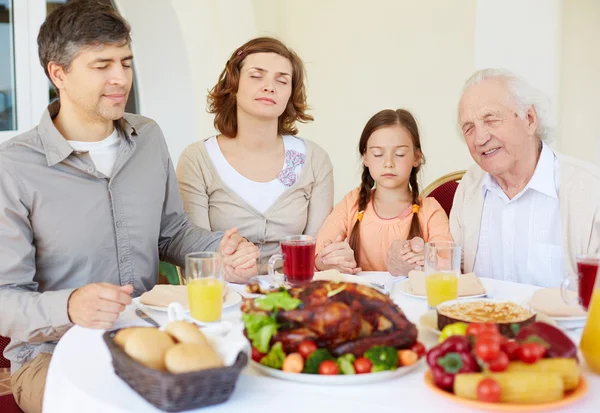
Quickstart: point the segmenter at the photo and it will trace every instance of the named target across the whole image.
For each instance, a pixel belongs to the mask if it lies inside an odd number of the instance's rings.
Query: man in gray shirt
[[[189,223],[184,212],[173,167],[162,132],[155,122],[145,117],[123,113],[132,82],[130,28],[127,22],[109,7],[90,0],[68,3],[51,14],[41,28],[38,38],[40,62],[59,93],[59,100],[50,105],[36,128],[0,145],[0,335],[12,338],[4,356],[11,361],[13,393],[18,404],[26,412],[41,412],[46,375],[52,352],[61,336],[74,324],[92,328],[109,329],[134,296],[152,288],[157,282],[159,259],[183,266],[186,253],[206,250],[221,251],[225,257],[227,281],[242,282],[257,273],[258,249],[232,230],[223,233],[211,233]]]

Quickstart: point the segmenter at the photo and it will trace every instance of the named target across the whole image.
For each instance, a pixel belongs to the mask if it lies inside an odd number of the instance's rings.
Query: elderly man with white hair
[[[473,271],[479,276],[549,287],[558,287],[565,276],[576,273],[576,255],[600,253],[600,168],[558,153],[547,145],[549,130],[548,122],[549,110],[545,96],[522,79],[505,70],[486,69],[477,72],[467,80],[460,100],[458,113],[459,125],[470,152],[476,164],[468,170],[457,189],[450,217],[451,231],[455,241],[464,246],[464,272]],[[575,135],[567,139],[578,139]]]

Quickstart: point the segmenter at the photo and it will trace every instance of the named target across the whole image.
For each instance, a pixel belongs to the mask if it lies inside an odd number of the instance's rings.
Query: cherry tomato
[[[506,370],[507,369],[510,362],[509,358],[506,353],[502,352],[500,352],[497,358],[488,362],[488,367],[490,371],[495,372],[501,372]]]
[[[300,353],[292,353],[287,355],[283,362],[282,371],[286,372],[297,373],[302,373],[304,366],[304,360]]]
[[[419,358],[417,354],[417,353],[412,350],[398,350],[398,366],[408,366],[414,364]]]
[[[306,359],[318,348],[315,342],[310,340],[306,340],[301,342],[298,348],[298,352],[301,354],[304,359]]]
[[[262,358],[265,354],[262,353],[257,350],[256,348],[252,347],[252,355],[251,353],[252,360],[258,363],[259,363]]]
[[[493,403],[500,401],[501,389],[499,383],[493,379],[489,378],[484,378],[486,379],[481,380],[477,387],[477,396],[479,400],[484,402]]]
[[[504,341],[505,341],[503,336],[498,333],[488,332],[484,332],[477,336],[476,335],[475,342],[484,341],[491,341],[496,342],[500,344]]]
[[[324,375],[337,375],[338,373],[338,367],[335,361],[329,360],[324,360],[320,365],[318,370],[319,374]]]
[[[546,348],[542,344],[533,342],[529,342],[521,345],[518,351],[519,359],[525,363],[532,364],[544,357],[546,353]]]
[[[418,358],[420,358],[424,356],[426,352],[426,350],[423,344],[422,343],[417,341],[411,348],[411,350],[415,352],[418,356]]]
[[[475,355],[484,362],[488,362],[493,360],[497,358],[501,352],[500,349],[500,344],[498,341],[488,340],[478,340],[475,345]]]
[[[372,368],[372,362],[364,357],[360,357],[355,360],[353,364],[356,372],[358,374],[370,373]]]
[[[481,334],[485,332],[490,333],[494,333],[499,334],[498,326],[496,324],[488,323],[471,323],[468,327],[466,333],[467,336],[473,336],[477,337]]]
[[[508,358],[512,361],[519,360],[519,351],[518,351],[520,347],[519,343],[515,340],[507,340],[507,341],[501,344],[501,350],[505,353],[507,354]]]

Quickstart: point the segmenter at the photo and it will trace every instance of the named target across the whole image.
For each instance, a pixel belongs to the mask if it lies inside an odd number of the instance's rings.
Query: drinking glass
[[[294,286],[301,285],[309,282],[313,279],[315,264],[315,251],[316,241],[314,237],[307,235],[296,235],[283,238],[280,243],[281,245],[282,254],[276,254],[271,257],[268,264],[268,271],[271,276],[277,280],[281,277],[275,273],[275,263],[281,259],[283,262],[283,284],[288,283]]]
[[[461,269],[461,246],[453,242],[443,242],[430,242],[425,244],[424,257],[424,270],[425,274],[427,302],[430,308],[434,308],[444,302],[457,299],[458,295],[458,279]]]
[[[574,305],[579,304],[587,310],[589,306],[600,262],[600,255],[578,255],[576,258],[578,273],[579,274],[570,276],[564,279],[561,285],[561,292],[563,300],[568,304]],[[568,291],[574,288],[576,284],[578,295],[576,299],[571,296],[569,296]]]
[[[223,259],[221,253],[211,252],[197,252],[186,255],[186,267],[185,276],[187,287],[189,302],[190,314],[192,318],[202,322],[213,322],[221,320],[223,302],[224,282]]]

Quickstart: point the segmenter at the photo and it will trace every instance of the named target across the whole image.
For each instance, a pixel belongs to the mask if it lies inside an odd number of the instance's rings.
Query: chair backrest
[[[459,182],[467,171],[461,170],[443,176],[439,178],[426,187],[421,193],[421,198],[430,197],[435,198],[440,204],[449,217],[452,206],[455,193]]]
[[[10,342],[10,338],[0,336],[0,368],[10,368],[10,361],[4,358],[3,354],[4,350]]]

